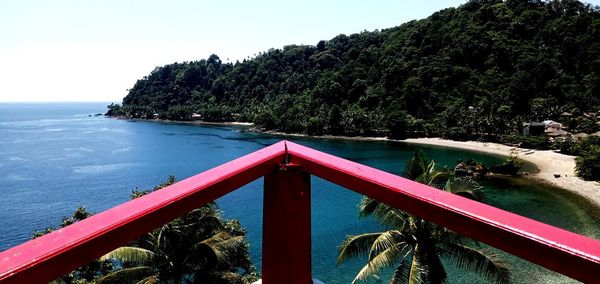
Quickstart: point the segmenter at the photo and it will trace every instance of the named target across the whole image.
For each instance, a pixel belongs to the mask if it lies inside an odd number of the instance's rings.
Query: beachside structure
[[[527,123],[523,123],[523,135],[526,136],[537,136],[541,135],[545,133],[546,126],[544,123],[538,122],[525,122]]]
[[[388,204],[414,215],[446,227],[454,231],[580,281],[588,283],[597,282],[600,277],[600,241],[580,235],[407,179],[287,141],[282,141],[275,144],[136,199],[129,201],[66,227],[12,248],[0,253],[0,283],[47,283],[95,259],[188,212],[260,178],[264,180],[263,205],[262,283],[277,283],[304,284],[313,283],[311,269],[311,174]]]
[[[576,141],[580,141],[588,137],[589,135],[585,133],[577,133],[572,135],[573,141],[578,142]]]
[[[562,123],[551,120],[546,120],[542,122],[545,126],[545,132],[549,132],[557,130],[565,130],[568,128],[562,124]]]

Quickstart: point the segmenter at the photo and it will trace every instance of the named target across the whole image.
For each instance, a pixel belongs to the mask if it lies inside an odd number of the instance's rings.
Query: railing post
[[[265,176],[264,183],[263,228],[263,237],[262,282],[268,284],[288,283],[293,284],[303,284],[312,283],[311,268],[311,218],[310,175],[290,165],[281,168],[272,173]]]

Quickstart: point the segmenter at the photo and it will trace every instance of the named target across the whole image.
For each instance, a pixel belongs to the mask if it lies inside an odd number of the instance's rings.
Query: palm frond
[[[351,258],[354,258],[362,256],[367,256],[370,251],[372,243],[384,232],[377,232],[375,233],[368,233],[359,235],[349,236],[346,239],[339,248],[339,255],[337,261],[337,265]]]
[[[207,215],[209,216],[202,216],[198,219],[194,221],[186,222],[181,222],[181,224],[177,224],[173,226],[175,229],[180,230],[192,229],[195,227],[203,226],[201,227],[206,228],[221,229],[223,226],[223,222],[221,218],[217,216],[213,216]]]
[[[480,244],[474,240],[464,236],[444,227],[435,224],[435,228],[433,234],[435,239],[438,243],[443,245],[437,248],[443,250],[444,248],[443,244],[451,243],[456,244],[472,246],[476,246]]]
[[[443,169],[441,170],[435,169],[435,162],[432,160],[428,166],[426,171],[420,176],[415,179],[417,182],[432,186],[436,185],[440,181],[447,179],[451,176],[451,174],[447,169]]]
[[[403,170],[402,175],[407,178],[412,180],[416,180],[420,176],[427,171],[427,166],[428,166],[426,161],[427,159],[424,154],[421,150],[416,150],[411,158],[407,161],[405,165],[405,169]]]
[[[231,256],[237,251],[245,246],[245,242],[243,236],[232,236],[225,232],[220,232],[194,246],[193,251],[194,249],[196,257],[203,254],[208,253],[208,255],[203,255],[212,261],[215,266],[224,266],[232,262]]]
[[[136,284],[157,284],[159,283],[159,279],[157,275],[153,275],[136,282]]]
[[[395,284],[408,283],[409,279],[409,264],[411,263],[405,260],[399,264],[394,273],[391,280],[390,279],[390,284]]]
[[[378,201],[364,196],[359,205],[359,213],[361,217],[372,216],[381,224],[397,229],[401,229],[405,225],[408,214],[400,210]]]
[[[382,269],[393,266],[394,264],[402,262],[412,251],[411,246],[405,243],[398,243],[392,246],[376,255],[373,258],[369,259],[368,263],[361,269],[355,278],[353,282],[354,283],[357,281],[366,279],[368,277],[374,275]]]
[[[406,240],[404,236],[400,231],[394,230],[390,230],[384,232],[375,239],[372,244],[370,250],[369,255],[369,259],[373,259],[377,255],[391,247],[398,244],[405,244]]]
[[[154,256],[154,252],[146,249],[135,247],[120,247],[102,256],[99,260],[102,261],[111,259],[115,259],[120,261],[124,263],[133,263],[138,265],[145,264],[151,262]]]
[[[470,178],[452,178],[447,181],[443,189],[448,192],[455,194],[460,195],[464,197],[476,200],[481,196],[482,186],[477,183],[477,182]]]
[[[443,255],[447,257],[455,263],[460,268],[474,271],[486,278],[497,283],[509,283],[511,274],[507,264],[495,254],[486,250],[479,250],[458,244],[447,243],[443,251]]]
[[[408,280],[407,283],[410,284],[419,284],[424,283],[422,275],[426,273],[426,271],[424,271],[423,262],[418,256],[418,252],[414,252],[416,253],[413,253],[409,268]]]
[[[380,201],[371,198],[366,196],[363,196],[358,206],[359,210],[359,216],[362,217],[366,217],[371,215],[377,208],[381,203]]]
[[[155,270],[151,267],[147,266],[140,266],[136,267],[126,268],[118,270],[100,278],[95,281],[96,284],[119,283],[133,283],[137,282],[142,279],[148,278],[148,276],[154,274]]]

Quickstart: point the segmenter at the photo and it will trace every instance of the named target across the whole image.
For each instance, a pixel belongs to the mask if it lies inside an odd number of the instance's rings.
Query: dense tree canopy
[[[419,136],[473,137],[514,133],[522,121],[557,118],[562,111],[597,110],[600,104],[600,8],[572,0],[541,1],[537,0],[472,0],[459,7],[441,10],[422,20],[412,21],[390,29],[349,35],[340,35],[312,46],[289,45],[281,49],[272,49],[243,62],[223,63],[215,54],[204,60],[171,64],[156,68],[147,76],[137,81],[115,113],[131,117],[151,118],[158,114],[160,118],[188,120],[193,112],[210,121],[251,121],[266,129],[314,134],[363,135],[386,135],[394,137]]]

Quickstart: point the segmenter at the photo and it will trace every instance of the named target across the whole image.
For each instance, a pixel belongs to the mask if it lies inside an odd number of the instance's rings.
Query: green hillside
[[[156,68],[147,76],[137,81],[124,99],[121,107],[113,106],[113,113],[131,117],[152,118],[156,112],[163,119],[190,120],[192,113],[200,114],[205,121],[250,121],[265,129],[296,133],[403,137],[410,136],[442,136],[452,138],[491,138],[517,132],[521,123],[530,120],[555,119],[564,111],[575,113],[600,109],[600,9],[577,1],[476,0],[458,7],[441,10],[422,20],[412,21],[390,29],[349,35],[342,35],[307,46],[290,45],[280,49],[272,49],[243,62],[223,63],[215,54],[204,60],[171,64]]]

